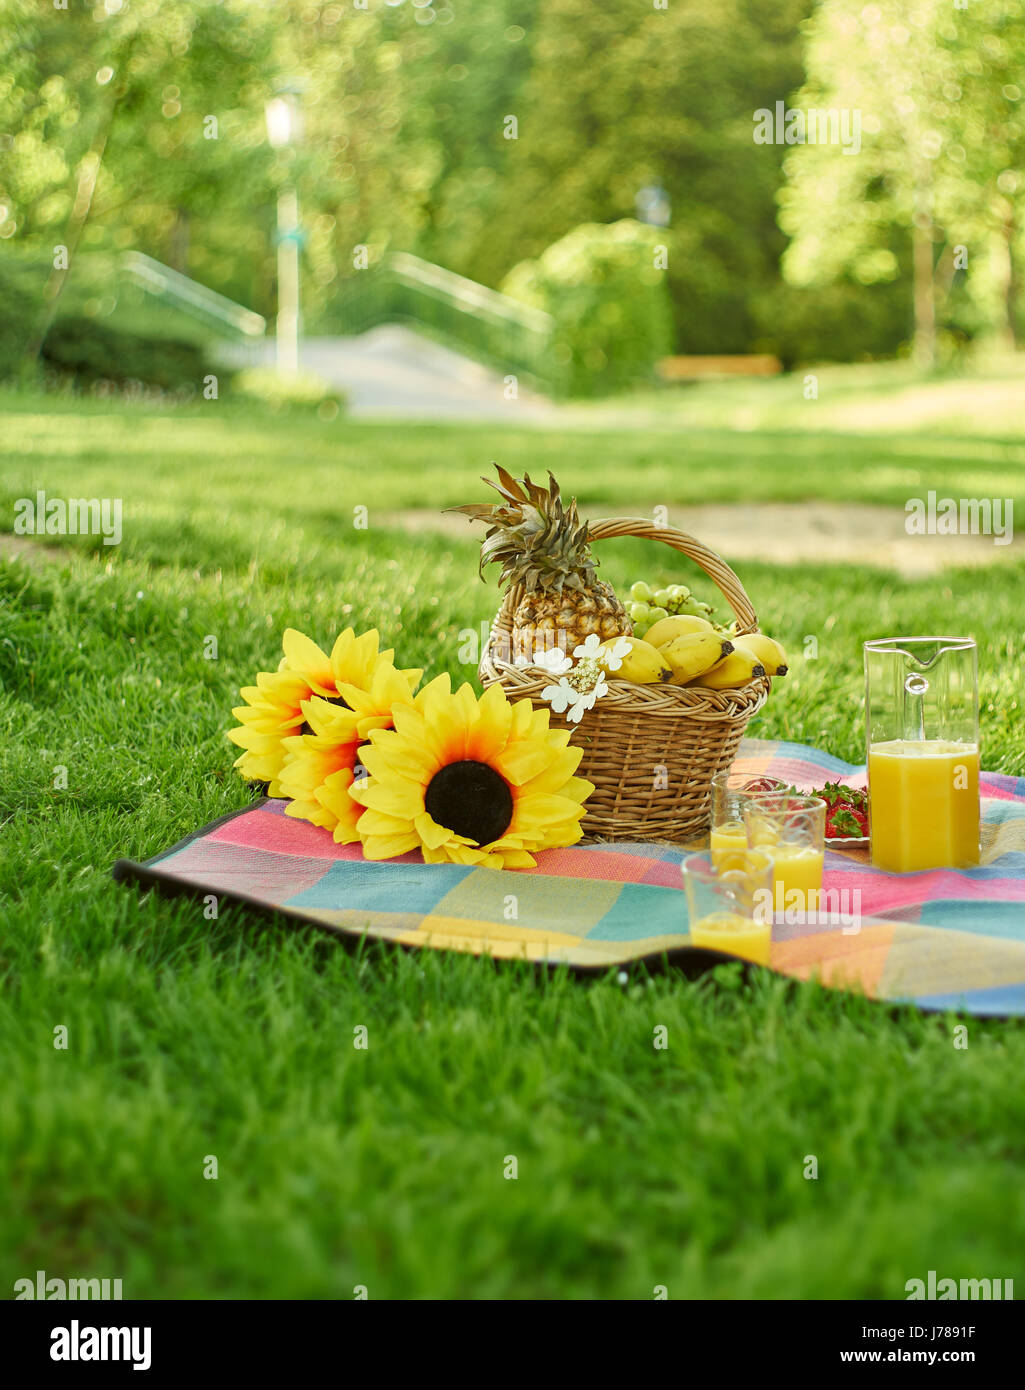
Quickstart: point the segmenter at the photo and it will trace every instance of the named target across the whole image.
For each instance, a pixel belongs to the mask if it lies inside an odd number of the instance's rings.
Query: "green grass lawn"
[[[475,543],[404,535],[373,525],[374,508],[427,507],[475,497],[486,462],[554,468],[567,487],[608,512],[647,502],[757,495],[902,500],[911,472],[939,490],[985,474],[1002,495],[1021,495],[1020,447],[967,437],[944,453],[936,438],[838,437],[853,467],[843,472],[810,436],[711,429],[703,441],[624,431],[542,432],[285,421],[200,408],[168,413],[6,398],[0,517],[18,495],[123,496],[126,528],[122,547],[69,540],[55,559],[0,562],[0,905],[2,912],[0,1183],[7,1196],[0,1293],[26,1274],[122,1277],[126,1297],[349,1297],[359,1284],[373,1297],[650,1297],[660,1284],[674,1297],[902,1298],[906,1280],[927,1275],[1024,1278],[1025,1025],[969,1020],[967,1050],[953,1048],[954,1017],[928,1017],[726,966],[692,980],[677,971],[585,982],[462,957],[366,945],[360,950],[231,908],[209,922],[198,904],[141,895],[108,877],[116,857],[145,858],[249,798],[224,735],[239,686],[276,661],[281,629],[293,623],[326,643],[340,625],[379,626],[407,664],[474,678],[459,662],[460,632],[491,616],[496,591],[477,582]],[[860,642],[897,629],[970,631],[980,641],[985,767],[1025,774],[1021,719],[1024,566],[1010,564],[920,581],[820,564],[739,566],[763,621],[799,657],[750,733],[813,742],[855,761],[861,750]],[[664,548],[623,542],[604,547],[604,576],[619,585],[642,573],[688,580],[694,572]],[[762,464],[807,447],[804,472]],[[370,506],[370,530],[352,529],[356,504]],[[369,1051],[352,1048],[356,1026],[369,1028]],[[800,659],[806,637],[818,638],[818,660]],[[203,1179],[205,1156],[218,1157],[218,1181]],[[502,1178],[508,1154],[520,1159],[517,1181]],[[818,1156],[818,1180],[803,1178],[806,1155]],[[52,1047],[57,1025],[69,1028],[68,1050]],[[657,1025],[669,1028],[668,1050],[652,1047]],[[55,766],[68,768],[68,790],[54,790]],[[203,658],[207,636],[218,637],[218,660]]]
[[[972,440],[1020,442],[1025,428],[1025,365],[1020,354],[977,357],[975,362],[931,372],[909,361],[848,365],[813,365],[771,378],[754,380],[740,378],[687,384],[579,406],[574,414],[583,422],[591,416],[596,424],[627,416],[643,419],[648,429],[730,428],[741,433],[785,432],[798,434],[849,433],[880,436],[891,441],[913,442],[926,431],[934,444],[941,438],[966,445]]]
[[[124,547],[134,555],[195,565],[258,553],[291,554],[313,540],[336,546],[351,532],[354,507],[367,507],[371,529],[378,514],[405,509],[438,509],[483,497],[480,479],[495,458],[515,473],[553,471],[586,515],[650,515],[654,505],[673,507],[706,502],[797,501],[817,498],[887,504],[901,510],[909,496],[1010,497],[1025,516],[1025,421],[986,407],[981,418],[1005,431],[997,436],[948,431],[909,432],[897,427],[854,433],[851,420],[877,418],[876,379],[835,393],[845,404],[839,426],[825,401],[803,402],[795,377],[754,384],[716,383],[664,395],[658,415],[636,406],[643,428],[617,404],[574,408],[559,427],[510,429],[493,425],[395,424],[298,416],[276,420],[225,398],[165,411],[79,398],[0,393],[6,461],[0,474],[0,515],[9,514],[14,499],[45,485],[53,495],[78,496],[88,481],[92,495],[123,496],[131,517]],[[910,384],[901,399],[930,402],[942,389]],[[746,425],[736,428],[742,401]]]

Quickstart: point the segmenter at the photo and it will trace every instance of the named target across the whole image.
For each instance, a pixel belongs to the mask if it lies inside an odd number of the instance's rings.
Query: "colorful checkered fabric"
[[[534,870],[499,871],[450,865],[425,865],[416,853],[385,862],[366,861],[359,846],[336,846],[328,832],[284,815],[285,802],[266,800],[213,824],[142,865],[120,860],[114,874],[171,889],[234,899],[350,935],[591,969],[689,950],[688,918],[680,865],[695,850],[640,843],[595,844],[542,852]],[[854,928],[838,919],[814,925],[775,923],[770,968],[782,974],[925,1009],[957,1008],[980,1015],[1025,1014],[1025,779],[982,774],[983,852],[979,868],[893,875],[871,868],[866,851],[827,852],[823,889],[860,891],[860,920]],[[833,779],[864,786],[865,771],[803,745],[747,740],[734,770],[775,776],[806,789]]]

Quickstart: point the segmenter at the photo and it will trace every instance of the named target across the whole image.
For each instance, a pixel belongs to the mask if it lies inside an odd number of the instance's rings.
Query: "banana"
[[[671,684],[678,685],[685,684],[709,669],[733,651],[732,644],[713,630],[703,631],[678,636],[659,649],[661,655],[672,669]]]
[[[625,640],[630,644],[631,650],[617,670],[608,672],[612,679],[621,679],[641,684],[648,684],[668,681],[672,674],[672,670],[663,656],[645,640],[633,637],[626,637],[625,639],[615,638],[609,639],[600,645],[605,648],[610,648],[621,640]]]
[[[788,669],[788,664],[786,652],[780,643],[764,634],[756,633],[744,635],[739,639],[743,646],[752,652],[761,660],[766,672],[769,676],[786,676]],[[650,633],[645,639],[650,640]]]
[[[724,658],[709,669],[690,681],[689,685],[712,689],[728,689],[743,686],[756,677],[765,675],[765,667],[755,653],[738,641]]]
[[[676,615],[661,619],[648,629],[644,636],[644,640],[655,647],[661,647],[666,645],[677,637],[694,633],[712,630],[712,624],[705,618],[694,615]]]

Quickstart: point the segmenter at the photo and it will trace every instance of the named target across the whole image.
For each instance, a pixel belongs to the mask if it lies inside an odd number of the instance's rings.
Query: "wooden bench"
[[[661,380],[669,382],[715,378],[726,378],[748,376],[769,376],[779,374],[782,370],[782,364],[776,356],[765,354],[746,354],[741,355],[691,356],[672,356],[661,359],[656,365],[656,373]]]

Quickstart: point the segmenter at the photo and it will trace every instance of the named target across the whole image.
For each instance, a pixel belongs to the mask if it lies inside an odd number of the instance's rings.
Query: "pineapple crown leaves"
[[[588,524],[580,522],[575,498],[566,506],[562,500],[559,485],[549,470],[549,488],[534,483],[526,473],[520,481],[495,463],[498,481],[481,478],[500,495],[503,504],[470,504],[446,509],[490,524],[481,546],[480,573],[489,562],[501,564],[500,584],[518,580],[528,592],[541,587],[561,593],[564,587],[583,591],[596,583],[594,572],[597,563],[589,549]]]

